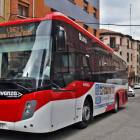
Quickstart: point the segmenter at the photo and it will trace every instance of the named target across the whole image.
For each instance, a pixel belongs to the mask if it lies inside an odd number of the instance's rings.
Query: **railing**
[[[132,72],[129,72],[129,77],[132,77]]]
[[[135,71],[132,71],[132,76],[135,76]]]
[[[107,46],[108,46],[114,50],[114,51],[118,51],[120,47],[120,44],[110,45],[112,44],[107,44]]]

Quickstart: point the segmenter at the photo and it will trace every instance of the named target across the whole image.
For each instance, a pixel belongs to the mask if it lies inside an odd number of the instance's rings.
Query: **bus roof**
[[[73,21],[63,14],[59,12],[54,12],[47,14],[46,17],[40,18],[30,19],[26,19],[22,20],[14,21],[9,22],[0,24],[0,27],[5,26],[17,24],[29,22],[33,22],[37,21],[48,20],[55,19],[64,21],[72,25],[78,29],[82,32],[87,35],[94,40],[100,44],[111,52],[114,53],[115,51],[113,49],[106,45],[97,38],[90,33],[79,25]],[[123,58],[118,55],[116,56],[120,57],[121,59]]]

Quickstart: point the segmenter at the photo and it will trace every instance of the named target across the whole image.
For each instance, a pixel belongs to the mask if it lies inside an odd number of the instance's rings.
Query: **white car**
[[[129,89],[128,96],[133,96],[134,98],[135,95],[135,91],[133,90],[134,89],[129,86]]]
[[[134,89],[139,89],[140,87],[140,83],[136,83],[134,86]]]

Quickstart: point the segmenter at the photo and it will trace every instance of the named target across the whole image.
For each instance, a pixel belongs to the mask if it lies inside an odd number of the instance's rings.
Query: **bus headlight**
[[[37,101],[35,100],[30,100],[32,101],[27,101],[25,105],[23,113],[22,118],[21,120],[25,120],[31,118],[34,114],[35,109],[36,107]]]
[[[25,115],[26,113],[28,115],[30,112],[29,108],[28,110],[27,108],[25,111]]]
[[[30,108],[31,107],[31,103],[29,103],[31,102],[27,103],[27,108]]]

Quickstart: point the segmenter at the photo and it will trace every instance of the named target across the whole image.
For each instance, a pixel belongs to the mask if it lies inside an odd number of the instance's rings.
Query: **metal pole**
[[[131,35],[131,7],[132,5],[130,3],[130,37]]]
[[[33,0],[33,19],[35,16],[35,0]]]

